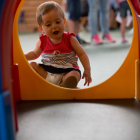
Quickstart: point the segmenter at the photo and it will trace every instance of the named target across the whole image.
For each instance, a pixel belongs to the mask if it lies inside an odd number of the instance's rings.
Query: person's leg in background
[[[80,0],[67,0],[68,11],[69,13],[68,28],[69,32],[73,33],[77,36],[76,37],[78,40],[80,44],[86,44],[86,42],[79,37],[79,30],[80,22],[79,24],[80,13],[81,15],[80,10]]]
[[[116,1],[117,0],[109,0],[110,5],[110,9],[109,20],[109,29],[111,30],[115,30],[113,29],[117,28],[117,21],[115,20],[116,16],[116,12],[118,9],[118,5]]]
[[[122,19],[121,25],[120,26],[120,30],[122,39],[122,43],[126,43],[127,41],[125,38],[126,22],[127,18],[126,19],[127,15],[126,3],[128,2],[125,1],[123,2],[121,2],[120,5],[120,15]]]
[[[114,14],[113,6],[111,4],[110,7],[110,11],[109,24],[109,29],[113,28],[112,27]]]
[[[98,16],[99,4],[99,0],[88,0],[89,8],[88,20],[89,24],[89,30],[90,28],[92,42],[95,44],[102,44],[102,40],[99,38],[97,25],[98,23]]]
[[[122,22],[120,26],[120,30],[122,39],[122,43],[126,43],[127,41],[125,37],[126,24],[127,20],[127,10],[130,10],[131,16],[132,14],[130,8],[127,2],[128,1],[123,1],[125,2],[121,2],[120,5],[120,12],[121,14],[120,15],[122,19]]]
[[[125,34],[126,26],[125,28],[126,24],[126,19],[127,21],[126,17],[124,18],[122,18],[122,22],[120,28],[122,40],[122,43],[126,43],[127,41],[125,38]]]
[[[105,3],[104,0],[100,0],[99,7],[99,18],[101,30],[103,34],[103,39],[108,41],[109,42],[115,42],[115,39],[112,38],[109,33],[109,13],[110,15],[109,11],[110,7],[109,0],[105,0],[107,1]]]

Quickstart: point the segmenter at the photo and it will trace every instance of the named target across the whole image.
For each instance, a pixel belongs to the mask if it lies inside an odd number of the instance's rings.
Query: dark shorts
[[[129,10],[131,15],[132,15],[131,10],[127,2],[128,1],[124,1],[120,3],[120,16],[123,18],[127,17],[127,10]]]
[[[79,19],[81,15],[80,4],[80,0],[67,0],[67,3],[69,15],[69,19],[76,21],[79,20]]]
[[[43,64],[38,64],[42,67],[43,67],[44,70],[50,73],[59,74],[63,73],[67,73],[74,70],[79,72],[81,77],[81,71],[79,69],[71,68],[57,68],[52,66],[48,66]]]

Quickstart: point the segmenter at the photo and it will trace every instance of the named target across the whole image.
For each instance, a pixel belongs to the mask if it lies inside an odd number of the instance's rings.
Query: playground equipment
[[[11,74],[12,76],[12,70],[11,68],[13,63],[12,54],[12,50],[13,46],[12,42],[13,42],[12,34],[13,22],[15,13],[20,1],[5,0],[1,0],[0,3],[0,140],[15,140],[15,131],[17,122],[16,119],[15,104],[14,104],[12,88],[12,79]]]
[[[138,37],[140,36],[140,2],[137,0],[128,0],[130,6],[132,10],[133,15],[134,29],[134,33],[132,43],[128,54],[125,60],[117,72],[104,82],[96,86],[84,89],[68,89],[59,87],[51,84],[46,81],[33,71],[25,58],[21,48],[18,36],[18,18],[20,10],[24,0],[1,0],[0,3],[0,49],[0,140],[14,140],[15,136],[14,134],[17,129],[17,123],[15,107],[15,101],[24,100],[57,100],[85,99],[113,99],[132,98],[137,97],[138,100],[140,100],[140,86],[139,88],[140,80],[140,61],[139,63],[140,57],[140,45]]]
[[[32,70],[24,55],[20,45],[17,26],[18,26],[18,19],[20,10],[24,0],[20,3],[15,16],[13,31],[13,51],[14,61],[13,59],[14,64],[18,63],[20,90],[21,100],[60,100],[64,99],[68,100],[75,99],[106,99],[127,98],[134,98],[135,96],[135,61],[138,60],[139,56],[138,51],[138,30],[135,13],[133,18],[134,20],[134,27],[135,25],[133,40],[131,45],[130,50],[125,60],[122,65],[115,74],[104,82],[96,86],[88,88],[82,89],[68,89],[59,87],[51,84],[46,81],[40,76],[35,72]],[[134,13],[133,9],[132,12]]]

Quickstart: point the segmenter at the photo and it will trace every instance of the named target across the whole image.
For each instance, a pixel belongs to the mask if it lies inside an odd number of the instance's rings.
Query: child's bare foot
[[[64,82],[60,84],[61,87],[70,88],[76,88],[78,83],[78,81],[76,77],[75,76],[71,76],[67,78]]]

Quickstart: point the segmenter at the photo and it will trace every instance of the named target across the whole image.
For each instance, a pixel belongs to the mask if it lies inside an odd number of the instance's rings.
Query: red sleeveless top
[[[61,54],[64,53],[69,53],[73,51],[74,51],[74,50],[71,44],[70,39],[71,36],[75,36],[75,34],[67,32],[64,32],[63,35],[62,41],[60,43],[56,44],[52,44],[50,41],[48,36],[43,34],[42,33],[39,37],[41,42],[40,48],[42,52],[42,53],[49,54],[53,54],[55,50],[59,50]]]
[[[64,32],[63,34],[62,41],[60,43],[56,44],[52,44],[50,41],[49,37],[46,35],[42,34],[39,36],[41,43],[40,48],[42,52],[42,62],[46,65],[55,66],[56,68],[59,64],[59,68],[61,65],[64,69],[64,67],[70,68],[71,67],[78,69],[79,69],[79,67],[77,63],[78,59],[78,58],[71,44],[70,39],[71,36],[75,36],[75,34],[67,32]]]

